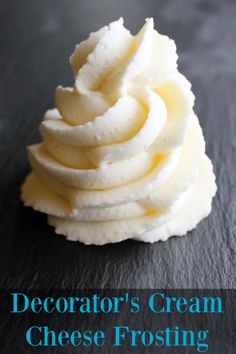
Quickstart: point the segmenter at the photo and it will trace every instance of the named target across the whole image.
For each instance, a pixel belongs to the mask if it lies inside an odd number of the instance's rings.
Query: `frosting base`
[[[37,210],[49,213],[48,220],[49,224],[55,228],[55,232],[64,236],[71,241],[79,241],[88,244],[103,245],[107,243],[113,243],[122,241],[131,238],[135,240],[147,242],[165,241],[171,236],[180,236],[184,235],[189,231],[195,228],[198,223],[210,213],[212,199],[216,191],[215,177],[212,168],[212,164],[208,157],[205,155],[202,162],[198,177],[194,184],[183,195],[176,211],[171,208],[157,212],[156,215],[147,215],[130,219],[115,221],[97,221],[89,222],[65,219],[65,215],[68,215],[71,211],[68,204],[65,200],[47,188],[34,173],[28,176],[22,188],[22,199],[25,200],[25,205],[30,206]],[[136,210],[137,214],[143,212],[142,208]],[[57,206],[57,216],[54,216],[55,212],[55,206]],[[126,212],[125,206],[123,206],[124,216]]]

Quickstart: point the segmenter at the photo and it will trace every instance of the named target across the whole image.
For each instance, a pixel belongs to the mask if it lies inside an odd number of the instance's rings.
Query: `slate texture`
[[[118,0],[92,0],[88,1],[68,0],[58,1],[0,0],[0,193],[1,197],[0,210],[1,214],[0,225],[1,240],[0,247],[0,288],[46,288],[50,287],[71,288],[86,287],[140,288],[236,288],[236,282],[236,216],[236,66],[236,2],[227,0],[162,0]],[[61,236],[56,236],[52,228],[47,225],[45,216],[22,206],[19,197],[19,188],[29,170],[29,166],[26,156],[26,146],[39,141],[38,127],[45,109],[53,107],[54,88],[59,84],[68,85],[72,83],[72,76],[69,66],[68,59],[76,43],[86,38],[88,33],[124,15],[126,26],[135,33],[147,17],[154,17],[157,28],[174,39],[177,44],[180,69],[193,84],[193,90],[197,98],[195,108],[204,131],[207,152],[212,159],[217,178],[218,190],[211,215],[186,237],[173,238],[166,242],[151,245],[129,241],[120,244],[97,247],[68,242]]]

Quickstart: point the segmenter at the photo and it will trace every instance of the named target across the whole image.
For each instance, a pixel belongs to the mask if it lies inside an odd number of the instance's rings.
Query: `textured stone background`
[[[0,258],[0,287],[31,287],[35,288],[60,287],[122,287],[207,288],[236,288],[235,256],[236,252],[235,221],[236,199],[236,52],[236,0],[161,0],[92,0],[88,1],[68,0],[58,1],[46,0],[16,0],[6,1],[0,0],[0,175],[1,211],[0,229],[1,235]],[[143,23],[145,18],[153,16],[160,32],[167,34],[176,41],[180,58],[179,63],[181,70],[191,81],[197,98],[195,107],[205,134],[207,152],[213,161],[219,190],[213,204],[213,213],[185,238],[173,238],[167,242],[150,245],[130,241],[103,247],[87,247],[78,243],[71,243],[53,233],[53,229],[46,225],[46,217],[23,206],[19,200],[19,188],[29,169],[25,149],[27,145],[39,141],[38,125],[45,110],[53,106],[53,96],[56,85],[61,84],[66,85],[72,82],[68,59],[76,43],[85,38],[92,31],[123,15],[127,26],[135,33]]]

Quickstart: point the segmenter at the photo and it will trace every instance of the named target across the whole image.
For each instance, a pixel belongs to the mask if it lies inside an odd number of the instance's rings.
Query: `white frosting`
[[[182,235],[194,228],[199,221],[208,215],[211,209],[211,202],[216,190],[215,179],[210,161],[205,154],[205,143],[197,117],[193,113],[194,96],[191,91],[191,85],[177,69],[177,58],[175,45],[173,41],[154,30],[152,19],[148,19],[138,34],[134,36],[122,25],[124,20],[120,19],[90,35],[88,39],[76,46],[70,61],[76,82],[73,88],[57,87],[56,92],[56,109],[47,111],[40,127],[43,143],[28,147],[29,159],[33,170],[22,186],[22,199],[25,204],[47,214],[49,223],[54,226],[57,233],[65,235],[69,240],[78,240],[87,244],[102,244],[124,240],[130,238],[150,242],[165,240],[174,235]]]

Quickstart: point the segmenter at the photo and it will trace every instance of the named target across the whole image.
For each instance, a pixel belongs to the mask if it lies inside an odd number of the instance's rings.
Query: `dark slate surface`
[[[88,1],[68,0],[58,1],[46,0],[14,0],[8,1],[0,0],[0,127],[1,214],[0,227],[1,236],[0,253],[0,287],[74,287],[166,287],[170,288],[193,287],[231,288],[236,286],[235,265],[236,243],[235,235],[236,183],[236,109],[235,105],[236,89],[236,1],[176,0],[145,0],[92,0]],[[123,15],[128,28],[135,32],[143,23],[145,18],[153,16],[160,32],[167,34],[176,40],[180,57],[179,64],[182,71],[193,83],[193,90],[197,97],[196,108],[205,134],[207,151],[213,161],[219,190],[213,204],[213,211],[208,219],[204,221],[185,238],[173,238],[165,243],[146,244],[130,241],[102,247],[92,247],[66,241],[63,237],[55,236],[53,229],[46,225],[46,217],[23,206],[19,200],[19,188],[29,169],[25,151],[27,145],[39,141],[38,125],[45,110],[53,106],[53,96],[56,85],[61,84],[66,85],[72,82],[68,59],[76,43],[83,39],[92,31]]]

